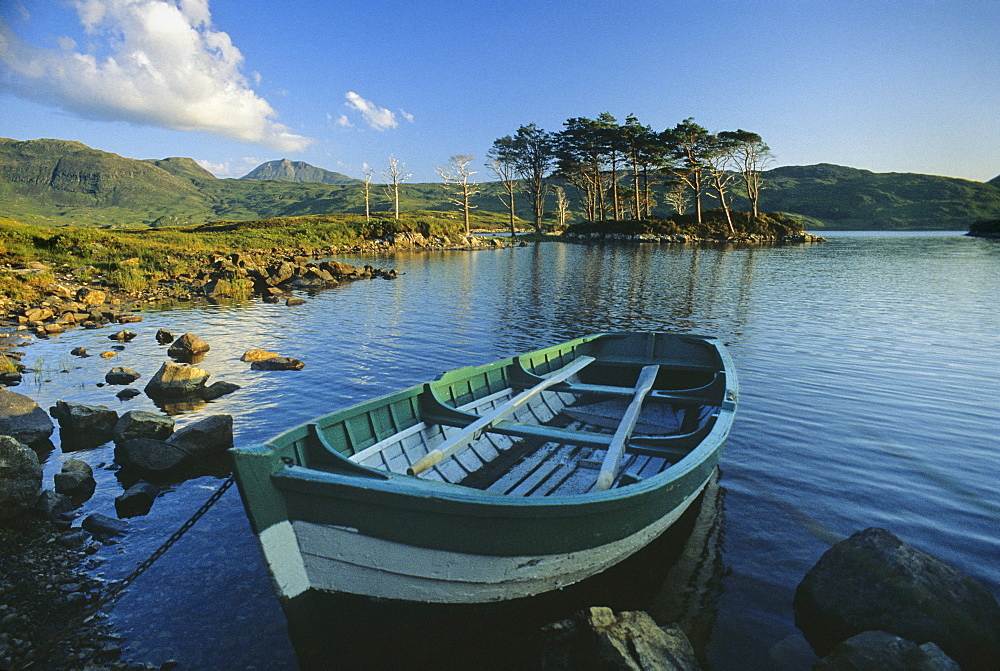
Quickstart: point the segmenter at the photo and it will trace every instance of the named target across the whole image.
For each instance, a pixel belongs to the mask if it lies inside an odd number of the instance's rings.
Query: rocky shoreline
[[[563,238],[569,241],[578,242],[612,241],[617,242],[674,244],[796,244],[828,242],[825,238],[805,232],[793,235],[783,235],[769,236],[752,234],[733,236],[722,238],[707,238],[694,236],[686,234],[656,234],[648,233],[635,235],[594,232],[582,234],[563,234]]]

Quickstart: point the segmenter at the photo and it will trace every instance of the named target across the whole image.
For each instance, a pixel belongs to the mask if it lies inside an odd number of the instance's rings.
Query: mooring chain
[[[146,571],[176,543],[223,495],[235,482],[235,475],[230,475],[193,515],[130,574],[110,588],[96,603],[83,614],[74,620],[56,635],[52,637],[41,647],[32,652],[20,668],[27,669],[57,642],[74,629],[90,620],[106,605],[117,599],[132,582]]]
[[[98,609],[115,598],[123,591],[137,578],[149,568],[173,546],[221,497],[235,482],[235,476],[230,475],[223,483],[189,519],[131,573],[112,587],[99,603]]]

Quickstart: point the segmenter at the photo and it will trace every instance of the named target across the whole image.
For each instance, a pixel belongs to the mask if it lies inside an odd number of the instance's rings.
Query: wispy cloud
[[[395,113],[388,109],[380,107],[356,93],[351,90],[345,94],[347,100],[345,104],[348,108],[359,112],[367,125],[372,129],[381,131],[397,127],[398,123]],[[343,121],[350,123],[346,116],[342,116],[338,123],[345,125]]]
[[[136,124],[205,132],[286,151],[302,150],[313,140],[291,132],[288,127],[275,121],[276,111],[250,88],[249,82],[240,69],[244,58],[227,33],[213,29],[207,0],[78,0],[72,2],[90,42],[107,51],[100,56],[77,50],[77,44],[70,38],[58,38],[59,49],[39,48],[24,42],[0,18],[0,86],[19,96],[55,106],[86,118],[127,121]]]

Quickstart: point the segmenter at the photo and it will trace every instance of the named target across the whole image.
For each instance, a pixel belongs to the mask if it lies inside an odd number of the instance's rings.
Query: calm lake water
[[[338,407],[426,380],[457,365],[476,364],[589,333],[612,330],[679,330],[718,335],[732,349],[742,393],[736,424],[724,453],[716,511],[696,561],[708,586],[699,605],[705,654],[713,669],[807,669],[814,660],[794,624],[791,601],[798,582],[831,543],[869,526],[880,526],[955,565],[1000,594],[997,485],[1000,473],[1000,243],[950,234],[837,234],[823,245],[748,248],[705,248],[645,245],[584,246],[556,243],[472,253],[428,253],[379,259],[348,257],[342,260],[398,268],[400,279],[356,282],[309,296],[307,305],[292,308],[253,302],[238,306],[201,305],[144,313],[144,322],[127,326],[140,335],[111,361],[69,355],[79,345],[96,354],[111,347],[107,335],[119,329],[77,330],[28,346],[23,362],[38,369],[16,389],[47,408],[58,399],[106,405],[120,410],[157,408],[144,395],[121,403],[114,387],[97,387],[112,365],[130,365],[148,380],[167,356],[152,336],[158,328],[201,336],[213,347],[200,366],[243,389],[176,417],[179,427],[213,413],[233,414],[237,444],[251,444]],[[117,602],[109,619],[123,635],[129,658],[156,663],[175,658],[184,668],[297,669],[296,653],[235,488]],[[129,535],[96,554],[93,571],[109,580],[124,577],[200,505],[222,480],[204,476],[175,486],[160,497],[149,515],[132,519]],[[114,515],[113,498],[121,493],[109,447],[65,454],[56,436],[46,467],[48,478],[67,457],[83,458],[96,469],[100,489],[82,511]],[[260,347],[306,361],[301,372],[257,372],[238,360],[244,350]],[[376,651],[382,631],[340,644]],[[415,667],[437,667],[435,659],[409,660]]]

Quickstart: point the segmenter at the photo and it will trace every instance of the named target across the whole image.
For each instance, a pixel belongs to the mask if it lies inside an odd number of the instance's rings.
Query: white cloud
[[[285,151],[301,150],[313,142],[275,121],[276,111],[251,89],[240,69],[244,58],[227,33],[213,29],[207,0],[77,0],[72,3],[87,34],[109,52],[101,57],[77,51],[71,39],[59,39],[59,50],[37,48],[22,41],[0,19],[0,86],[20,96],[59,107],[83,117],[105,120],[122,120],[137,124],[212,133],[235,140],[259,144]]]
[[[217,176],[227,176],[231,175],[231,170],[229,162],[213,162],[201,159],[196,159],[196,163],[210,172]]]
[[[354,124],[348,119],[347,115],[342,115],[334,122],[339,126],[347,128],[353,128]]]
[[[414,117],[412,114],[408,113],[401,109],[399,110],[400,114],[404,119],[410,123],[414,123]]]
[[[220,162],[215,162],[203,159],[195,159],[198,164],[219,178],[240,177],[246,174],[267,160],[255,157],[242,157],[241,159],[235,160],[228,160]]]
[[[344,95],[347,99],[346,106],[361,113],[363,119],[372,129],[381,131],[397,127],[398,123],[393,112],[385,108],[379,107],[371,101],[365,99],[353,91],[349,91]]]

